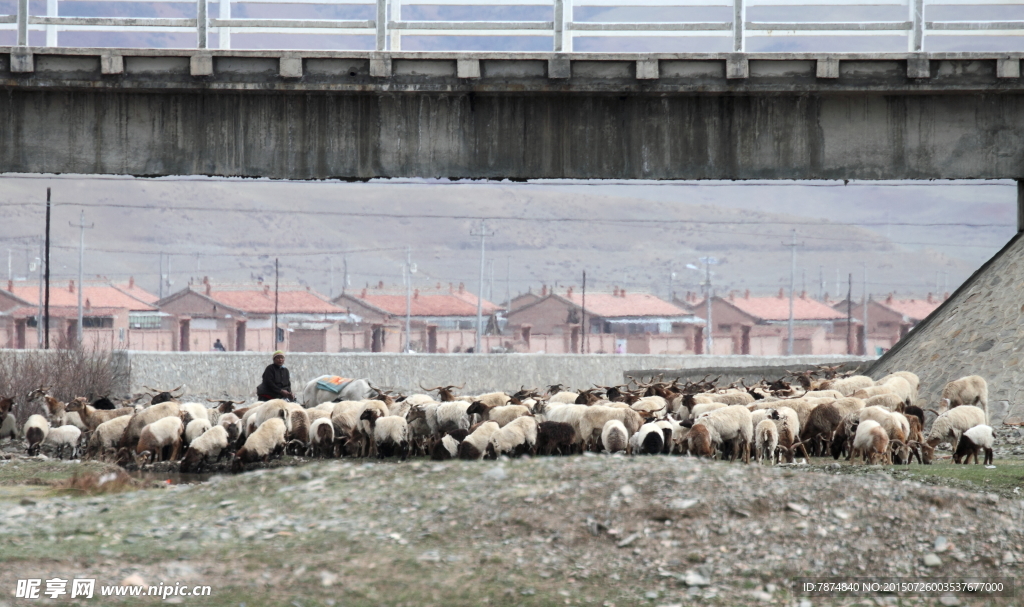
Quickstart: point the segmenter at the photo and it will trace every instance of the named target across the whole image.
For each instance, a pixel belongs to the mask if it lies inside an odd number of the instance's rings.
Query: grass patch
[[[989,469],[979,465],[957,465],[950,463],[935,464],[927,466],[916,466],[896,468],[897,476],[901,478],[910,478],[921,482],[944,485],[975,491],[984,491],[1013,496],[1013,490],[1024,486],[1024,462],[1017,460],[994,460],[995,469]],[[1022,497],[1020,493],[1015,495]]]
[[[53,486],[58,483],[68,481],[75,476],[96,475],[120,471],[118,467],[111,464],[94,461],[73,462],[75,461],[20,459],[18,460],[0,460],[0,487],[21,485]]]

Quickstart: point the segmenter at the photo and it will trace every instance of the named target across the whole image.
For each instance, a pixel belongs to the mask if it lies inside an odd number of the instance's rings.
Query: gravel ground
[[[0,607],[28,604],[12,597],[17,578],[96,577],[98,584],[116,584],[126,580],[150,584],[211,584],[214,595],[201,600],[169,599],[201,605],[694,605],[1017,605],[1020,599],[966,597],[847,599],[797,596],[794,580],[806,576],[927,578],[1017,578],[1024,555],[1024,501],[896,479],[884,468],[859,466],[763,467],[672,457],[583,456],[476,462],[304,462],[287,457],[282,463],[299,465],[213,478],[205,483],[82,498],[0,492]],[[0,478],[34,461],[17,458],[0,462]]]

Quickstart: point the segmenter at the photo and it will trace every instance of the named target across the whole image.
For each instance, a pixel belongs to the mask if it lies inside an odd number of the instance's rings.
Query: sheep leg
[[[984,459],[984,465],[993,465],[993,458],[994,454],[993,449],[989,448],[985,448],[984,451],[985,452]]]

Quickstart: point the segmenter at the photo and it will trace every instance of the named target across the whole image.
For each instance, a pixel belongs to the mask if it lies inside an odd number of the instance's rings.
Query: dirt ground
[[[542,605],[789,605],[1019,605],[1024,599],[961,594],[911,599],[890,594],[867,597],[805,596],[797,592],[800,578],[974,581],[1018,578],[1024,556],[1023,461],[997,458],[996,467],[939,465],[893,468],[817,460],[808,465],[766,467],[662,456],[630,457],[597,455],[472,462],[309,460],[286,457],[273,468],[236,475],[216,475],[199,484],[168,484],[157,471],[119,493],[85,495],[54,485],[75,474],[109,474],[102,464],[24,458],[9,446],[0,476],[0,607],[31,604],[14,596],[17,579],[95,577],[99,586],[130,581],[152,585],[211,585],[212,597],[170,597],[168,601],[211,606]],[[80,604],[116,604],[118,599],[95,597]]]

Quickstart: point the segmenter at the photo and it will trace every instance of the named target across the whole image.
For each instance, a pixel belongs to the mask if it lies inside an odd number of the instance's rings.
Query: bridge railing
[[[749,52],[796,51],[827,52],[999,50],[1024,51],[1024,26],[1019,0],[639,0],[633,4],[623,0],[346,0],[342,3],[319,0],[106,0],[89,5],[115,7],[119,16],[82,15],[84,3],[74,0],[46,0],[45,14],[32,14],[29,0],[16,0],[17,14],[0,16],[0,45],[35,46],[110,46],[156,48],[247,48],[363,50],[508,50],[570,52]]]

